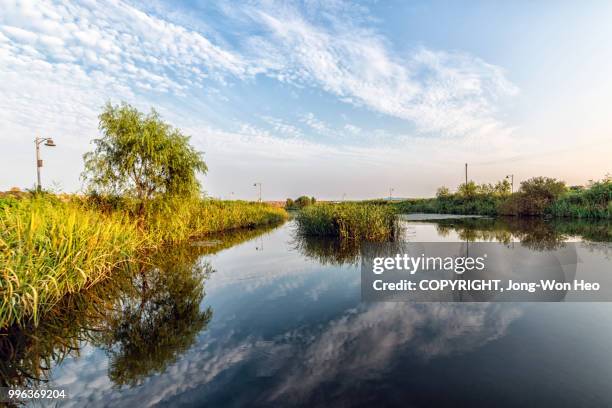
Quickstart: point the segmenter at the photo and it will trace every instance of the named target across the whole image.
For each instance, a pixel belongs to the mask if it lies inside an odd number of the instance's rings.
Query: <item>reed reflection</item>
[[[30,322],[20,326],[16,325],[0,331],[0,386],[32,387],[48,381],[51,369],[69,357],[78,357],[86,343],[103,349],[109,358],[108,376],[116,386],[134,386],[150,375],[162,372],[194,343],[198,334],[206,329],[214,314],[210,307],[202,307],[205,295],[205,282],[213,271],[210,264],[201,260],[201,256],[213,254],[267,232],[275,227],[260,229],[238,230],[208,237],[180,246],[166,248],[147,255],[123,269],[115,271],[111,278],[86,291],[65,297],[51,311],[41,318],[37,326]]]

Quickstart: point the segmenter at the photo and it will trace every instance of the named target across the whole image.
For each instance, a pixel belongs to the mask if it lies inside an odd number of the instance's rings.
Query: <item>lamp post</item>
[[[41,185],[41,172],[40,170],[43,165],[43,161],[40,157],[40,146],[43,142],[45,146],[52,147],[56,146],[52,138],[48,138],[36,137],[35,139],[36,155],[37,177],[37,191],[40,192],[42,188]]]
[[[390,188],[389,191],[389,201],[393,200],[392,199],[393,194],[394,190],[394,188]]]
[[[260,182],[256,182],[252,185],[255,187],[259,186],[259,202],[262,202],[262,195],[261,191],[262,187],[262,183]]]
[[[513,193],[513,182],[514,176],[512,173],[511,175],[507,175],[506,178],[506,179],[510,179],[511,181],[511,193]]]

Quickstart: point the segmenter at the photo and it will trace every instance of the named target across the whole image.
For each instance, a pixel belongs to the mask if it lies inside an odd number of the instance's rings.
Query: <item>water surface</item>
[[[503,303],[361,303],[360,297],[359,247],[331,240],[297,238],[291,221],[275,229],[236,232],[156,253],[147,264],[137,266],[87,293],[68,299],[37,328],[10,331],[0,338],[0,379],[8,385],[32,385],[48,380],[49,386],[66,388],[71,396],[61,406],[212,406],[437,406],[612,406],[612,303]],[[603,242],[611,240],[612,230],[610,223],[548,222],[537,219],[422,219],[403,223],[406,241],[522,241],[538,251],[547,251],[570,240],[612,264]]]

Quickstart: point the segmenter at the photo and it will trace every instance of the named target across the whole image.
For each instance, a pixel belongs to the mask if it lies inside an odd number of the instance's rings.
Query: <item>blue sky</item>
[[[609,2],[507,2],[349,2],[333,1],[281,2],[134,2],[128,1],[32,2],[0,0],[0,142],[0,189],[32,186],[35,179],[33,138],[38,135],[55,137],[58,148],[44,150],[43,182],[66,191],[80,190],[81,155],[91,147],[90,141],[97,136],[97,115],[105,101],[126,101],[144,110],[154,107],[168,121],[193,137],[191,142],[204,152],[211,171],[201,180],[210,196],[252,199],[257,195],[252,182],[262,182],[264,198],[277,199],[306,194],[328,199],[381,197],[393,187],[397,196],[429,196],[441,185],[456,186],[463,178],[463,163],[470,162],[470,179],[490,183],[512,173],[519,181],[534,175],[548,175],[579,185],[611,172],[612,45],[612,7]]]

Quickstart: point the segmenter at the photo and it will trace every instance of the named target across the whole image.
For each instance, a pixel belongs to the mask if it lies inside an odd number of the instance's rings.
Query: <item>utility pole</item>
[[[393,200],[392,199],[393,194],[394,190],[394,188],[390,188],[389,191],[389,201]]]
[[[44,143],[45,146],[52,147],[56,146],[54,142],[51,138],[36,137],[34,141],[35,142],[36,154],[37,179],[37,186],[36,188],[39,193],[42,189],[41,182],[41,170],[40,170],[43,165],[43,161],[40,157],[40,144]]]
[[[467,187],[468,181],[468,163],[465,163],[465,184]]]
[[[255,187],[259,186],[259,201],[261,204],[262,200],[262,183],[260,182],[256,182],[252,185]]]

